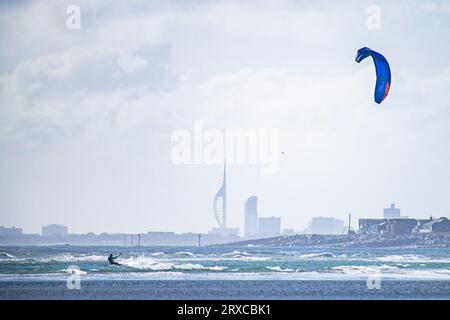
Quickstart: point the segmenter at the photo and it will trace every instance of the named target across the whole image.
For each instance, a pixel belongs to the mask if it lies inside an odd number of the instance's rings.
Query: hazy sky
[[[274,128],[280,131],[280,169],[275,175],[263,176],[256,165],[230,165],[228,169],[228,225],[243,227],[244,201],[251,195],[258,195],[260,216],[282,216],[282,227],[302,230],[313,216],[332,216],[345,219],[349,211],[356,217],[381,217],[383,208],[394,202],[410,217],[450,216],[450,4],[445,1],[272,1],[82,1],[50,1],[4,1],[0,3],[0,225],[23,227],[25,232],[39,232],[41,225],[51,223],[67,224],[71,232],[207,231],[215,225],[212,209],[213,198],[221,183],[222,167],[218,165],[176,165],[171,162],[172,132],[180,128],[191,129],[197,119],[207,128]],[[372,61],[354,62],[356,51],[365,45],[387,56],[392,70],[391,93],[381,105],[373,103],[374,71]],[[71,30],[66,27],[67,8],[72,3],[81,8],[81,30]],[[375,3],[381,10],[381,29],[369,29],[367,8]]]

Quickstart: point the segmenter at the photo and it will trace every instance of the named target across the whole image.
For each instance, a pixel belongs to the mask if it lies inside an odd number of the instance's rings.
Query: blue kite
[[[391,84],[391,74],[389,64],[383,55],[367,47],[363,47],[357,51],[355,61],[359,63],[370,55],[372,57],[375,65],[377,79],[376,82],[374,97],[376,103],[380,104],[386,97],[388,95]]]

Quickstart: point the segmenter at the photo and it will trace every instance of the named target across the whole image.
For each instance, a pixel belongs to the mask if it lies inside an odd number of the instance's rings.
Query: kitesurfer
[[[108,257],[109,264],[112,265],[120,265],[120,264],[114,261],[114,260],[118,258],[121,254],[117,255],[119,256],[113,257],[113,256],[111,253]]]

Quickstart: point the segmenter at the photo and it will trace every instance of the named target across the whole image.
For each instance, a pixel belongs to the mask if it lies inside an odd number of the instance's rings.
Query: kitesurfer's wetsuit
[[[114,260],[118,258],[120,256],[113,257],[113,256],[111,253],[108,258],[109,264],[112,265],[120,265],[120,264],[114,261]]]

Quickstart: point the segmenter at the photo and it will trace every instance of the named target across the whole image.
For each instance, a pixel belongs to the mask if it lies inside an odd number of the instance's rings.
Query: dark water
[[[0,299],[79,299],[83,300],[100,299],[150,299],[154,300],[163,299],[247,299],[251,300],[278,299],[406,299],[450,299],[450,281],[402,281],[390,280],[382,282],[380,289],[368,289],[365,281],[354,280],[350,281],[292,280],[245,281],[233,280],[173,280],[169,281],[149,280],[140,281],[132,280],[110,280],[108,281],[83,281],[79,290],[68,290],[65,281],[12,281],[0,283]]]
[[[0,299],[450,299],[450,248],[312,248],[266,247],[143,247],[135,248],[109,247],[45,246],[39,247],[0,247]],[[122,266],[110,266],[106,259],[109,253],[118,254],[123,253],[117,260]],[[68,284],[80,283],[80,289],[69,289]]]

